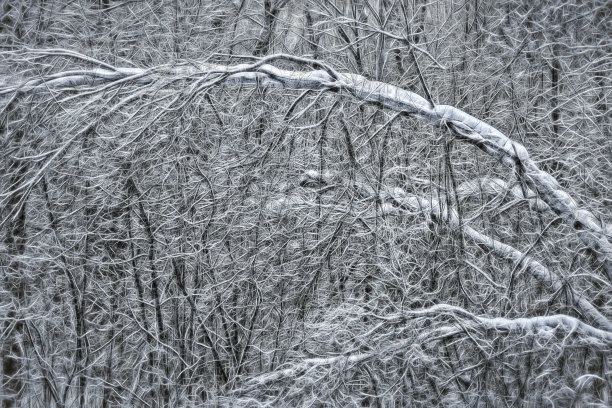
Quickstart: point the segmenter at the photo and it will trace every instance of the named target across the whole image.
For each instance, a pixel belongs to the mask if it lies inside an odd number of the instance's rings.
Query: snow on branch
[[[461,230],[465,236],[469,238],[475,243],[485,247],[501,258],[520,266],[524,266],[529,273],[553,293],[564,289],[566,285],[563,278],[536,260],[513,247],[483,234],[471,227],[466,225],[461,226],[456,211],[448,209],[439,205],[438,201],[432,198],[423,198],[408,194],[398,187],[385,191],[386,200],[395,206],[415,212],[423,212],[435,222],[444,222],[456,231]],[[612,322],[604,316],[582,295],[572,291],[576,307],[583,316],[603,329],[612,332]]]
[[[462,183],[457,189],[457,194],[460,199],[465,199],[482,194],[495,197],[502,196],[509,193],[516,200],[503,207],[500,212],[520,201],[527,200],[531,207],[541,212],[549,210],[549,206],[536,195],[532,190],[528,189],[525,191],[518,185],[511,186],[503,180],[498,178],[485,177],[480,179],[472,180]]]
[[[449,317],[459,324],[449,324],[425,330],[419,336],[394,342],[373,351],[325,357],[304,359],[285,368],[257,376],[249,380],[235,392],[239,395],[246,395],[259,392],[273,384],[288,381],[295,382],[299,377],[313,375],[319,370],[335,366],[348,367],[374,359],[382,359],[398,353],[404,352],[413,346],[451,337],[474,330],[493,330],[502,334],[518,334],[529,333],[547,340],[553,339],[556,330],[566,338],[572,335],[578,336],[581,341],[601,347],[612,347],[612,332],[595,328],[573,317],[561,314],[549,316],[541,316],[511,319],[499,317],[478,316],[460,307],[444,304],[439,304],[428,308],[404,311],[400,313],[384,316],[368,314],[368,316],[393,324],[413,324],[417,319],[426,318],[440,319]]]
[[[195,94],[221,83],[243,86],[323,90],[334,92],[341,96],[379,105],[420,119],[436,126],[449,128],[460,139],[474,145],[517,171],[544,202],[570,226],[603,263],[608,278],[612,283],[612,247],[606,235],[606,229],[590,211],[579,207],[575,200],[561,188],[557,180],[550,174],[540,169],[523,145],[511,139],[492,126],[452,106],[444,105],[431,106],[428,100],[415,93],[390,84],[369,80],[360,75],[337,72],[320,61],[282,54],[267,56],[251,64],[223,65],[204,62],[190,62],[183,65],[161,66],[150,69],[114,67],[73,51],[54,49],[2,53],[3,58],[33,64],[39,59],[57,57],[78,59],[98,67],[91,69],[76,69],[29,79],[18,85],[5,85],[0,88],[0,94],[14,98],[17,94],[45,92],[64,89],[73,91],[87,84],[86,91],[91,91],[90,87],[104,84],[106,89],[131,84],[147,85],[153,82],[179,79],[195,81],[190,92]],[[281,69],[269,64],[280,60],[309,65],[319,69],[302,71]]]
[[[378,317],[387,320],[392,321],[396,320],[401,321],[417,317],[437,317],[441,315],[446,314],[458,319],[465,319],[473,325],[486,329],[491,329],[503,332],[533,332],[537,334],[545,331],[548,336],[551,329],[557,329],[568,334],[576,334],[583,338],[594,340],[606,346],[612,345],[612,331],[599,329],[589,325],[571,316],[560,314],[549,316],[539,316],[528,318],[517,318],[513,319],[498,317],[493,317],[477,316],[462,308],[445,304],[439,304],[426,309],[405,311],[400,314],[390,316]]]
[[[458,214],[455,210],[440,205],[438,201],[432,197],[426,198],[407,193],[402,189],[397,187],[384,189],[377,198],[374,191],[361,183],[356,182],[354,187],[356,191],[362,198],[380,201],[381,206],[391,206],[399,211],[407,211],[411,214],[424,216],[439,224],[444,223],[457,232],[461,230],[465,236],[477,244],[486,248],[499,257],[517,266],[522,266],[537,280],[553,293],[566,289],[572,291],[572,297],[575,302],[576,309],[589,321],[601,328],[612,333],[612,322],[603,315],[582,295],[573,291],[566,283],[563,278],[538,261],[515,248],[481,233],[468,225],[460,225]],[[323,175],[322,177],[314,171],[308,171],[308,175],[330,181]],[[297,203],[304,204],[299,199],[287,198],[283,203],[293,200]],[[498,188],[502,185],[493,183]]]

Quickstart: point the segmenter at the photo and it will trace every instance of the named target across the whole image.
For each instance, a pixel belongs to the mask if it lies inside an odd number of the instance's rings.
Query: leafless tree
[[[0,8],[0,227],[3,236],[0,246],[0,397],[3,407],[218,406],[609,406],[612,356],[612,267],[610,105],[610,12],[605,1],[447,0],[201,0],[55,2],[5,1]]]

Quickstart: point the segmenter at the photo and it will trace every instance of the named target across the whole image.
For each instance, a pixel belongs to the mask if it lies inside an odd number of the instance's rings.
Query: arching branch
[[[371,81],[360,75],[337,72],[318,61],[280,54],[266,57],[252,64],[241,64],[230,66],[199,62],[176,66],[161,66],[150,69],[110,67],[99,64],[100,68],[63,71],[40,78],[30,79],[17,86],[7,85],[0,87],[0,95],[13,99],[17,94],[47,92],[54,90],[77,90],[83,86],[103,85],[108,89],[114,86],[143,85],[174,78],[195,81],[198,85],[193,87],[193,92],[199,92],[209,86],[222,83],[245,86],[324,90],[364,102],[377,104],[396,111],[402,112],[436,126],[448,126],[460,139],[472,144],[511,167],[516,167],[527,183],[552,210],[570,226],[603,263],[608,278],[612,283],[612,247],[605,233],[606,229],[590,211],[579,207],[576,201],[562,188],[554,177],[541,169],[531,157],[523,145],[511,139],[492,126],[452,106],[438,104],[434,107],[424,98],[417,94],[386,83]],[[75,52],[55,49],[1,54],[6,58],[21,63],[40,58],[64,57],[77,58],[79,54]],[[267,63],[281,60],[286,60],[324,68],[311,71],[300,71],[281,69]],[[84,61],[88,56],[81,56]]]

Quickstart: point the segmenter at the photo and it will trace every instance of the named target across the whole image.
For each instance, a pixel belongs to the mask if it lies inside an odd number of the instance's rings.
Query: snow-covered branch
[[[386,201],[397,207],[408,209],[414,212],[423,211],[435,221],[445,223],[457,231],[461,228],[463,234],[477,244],[484,246],[503,259],[524,267],[533,277],[554,293],[562,290],[565,286],[564,280],[554,272],[533,258],[510,246],[481,233],[468,225],[460,226],[458,214],[453,209],[449,212],[447,208],[441,208],[436,199],[419,197],[405,193],[402,189],[394,188],[386,191]],[[575,304],[577,308],[584,317],[604,329],[612,332],[612,323],[604,316],[586,299],[580,294],[574,293]]]
[[[472,322],[471,324],[486,329],[491,329],[504,332],[530,332],[539,333],[553,329],[557,329],[569,334],[574,333],[584,338],[589,338],[598,341],[605,345],[612,345],[612,331],[599,329],[589,325],[573,317],[561,314],[549,316],[539,316],[528,318],[517,318],[513,319],[498,317],[489,317],[476,315],[462,308],[445,304],[439,304],[426,309],[406,311],[395,315],[378,317],[385,320],[392,321],[405,321],[409,319],[420,317],[438,317],[442,315],[449,315],[459,319],[465,319]]]
[[[360,75],[336,72],[327,65],[315,60],[279,54],[265,57],[252,64],[240,64],[231,66],[194,61],[182,65],[157,67],[152,69],[112,67],[102,62],[96,62],[97,68],[68,70],[33,79],[28,79],[20,85],[11,85],[0,87],[0,95],[14,96],[19,93],[33,93],[64,89],[73,91],[84,85],[92,86],[103,84],[110,87],[131,84],[148,84],[157,80],[180,79],[195,81],[192,92],[199,92],[219,83],[233,84],[239,86],[272,87],[323,90],[334,92],[341,96],[379,105],[423,120],[432,125],[449,128],[461,139],[476,146],[509,166],[517,168],[518,172],[545,203],[571,227],[604,264],[608,278],[612,282],[612,247],[606,235],[606,229],[590,211],[579,207],[576,201],[563,190],[555,178],[541,169],[531,157],[523,145],[511,139],[492,126],[452,106],[444,105],[431,106],[426,99],[415,93],[387,83],[371,81]],[[73,51],[55,50],[26,51],[19,53],[3,53],[17,61],[33,62],[37,58],[68,57],[91,62],[91,58]],[[269,64],[282,60],[311,65],[321,69],[309,71],[300,71],[281,69]]]
[[[476,315],[463,308],[446,304],[439,304],[428,308],[404,311],[401,313],[383,316],[368,314],[368,316],[393,324],[410,324],[418,319],[425,318],[439,319],[444,318],[450,318],[459,324],[447,324],[426,330],[419,336],[394,342],[372,351],[334,356],[305,359],[293,364],[289,367],[260,375],[247,381],[244,386],[235,392],[239,395],[245,395],[262,390],[275,383],[286,381],[294,381],[301,376],[307,376],[319,369],[335,366],[348,367],[374,359],[388,357],[394,354],[404,352],[412,346],[455,336],[473,330],[493,330],[497,332],[506,334],[515,333],[529,333],[547,340],[551,339],[557,331],[568,337],[572,335],[578,336],[582,341],[602,347],[612,347],[612,332],[595,328],[573,317],[561,314],[549,316],[541,316],[511,319],[499,317],[492,317]]]
[[[361,197],[379,201],[384,209],[388,207],[401,211],[407,211],[413,214],[422,215],[437,223],[447,225],[456,232],[462,231],[463,235],[477,244],[486,248],[499,257],[519,267],[525,267],[526,271],[553,293],[566,289],[572,291],[572,296],[575,302],[575,307],[586,319],[602,329],[612,333],[612,322],[599,312],[588,299],[566,286],[563,278],[532,257],[509,245],[503,243],[480,232],[468,225],[460,225],[458,214],[455,210],[440,205],[438,201],[432,197],[426,198],[407,193],[401,188],[387,188],[380,192],[380,196],[375,198],[375,192],[367,186],[357,182],[354,188]],[[299,197],[289,196],[277,202],[271,202],[267,209],[272,212],[287,208],[308,206],[307,202],[303,202]],[[311,179],[321,180],[327,184],[331,183],[331,179],[327,175],[320,176],[316,171],[309,171],[303,178],[307,176]],[[483,182],[499,194],[503,185],[493,181]],[[512,194],[522,196],[522,192],[516,191]],[[464,190],[468,190],[466,184]]]
[[[502,211],[520,201],[527,200],[532,207],[537,210],[543,212],[551,208],[535,194],[532,190],[528,189],[523,190],[519,185],[510,186],[503,180],[499,178],[485,177],[478,179],[472,180],[462,183],[457,189],[457,194],[460,199],[465,199],[482,194],[494,197],[502,197],[507,194],[511,195],[515,200],[499,210]]]

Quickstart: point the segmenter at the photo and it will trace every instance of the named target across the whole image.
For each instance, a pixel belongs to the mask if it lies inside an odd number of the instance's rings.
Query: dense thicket
[[[603,406],[609,406],[612,375],[612,266],[610,105],[610,8],[606,1],[458,0],[257,0],[71,1],[6,1],[0,8],[0,351],[0,397],[4,407],[217,406]],[[381,98],[393,86],[407,90],[415,109]],[[501,131],[499,139],[485,123]]]

